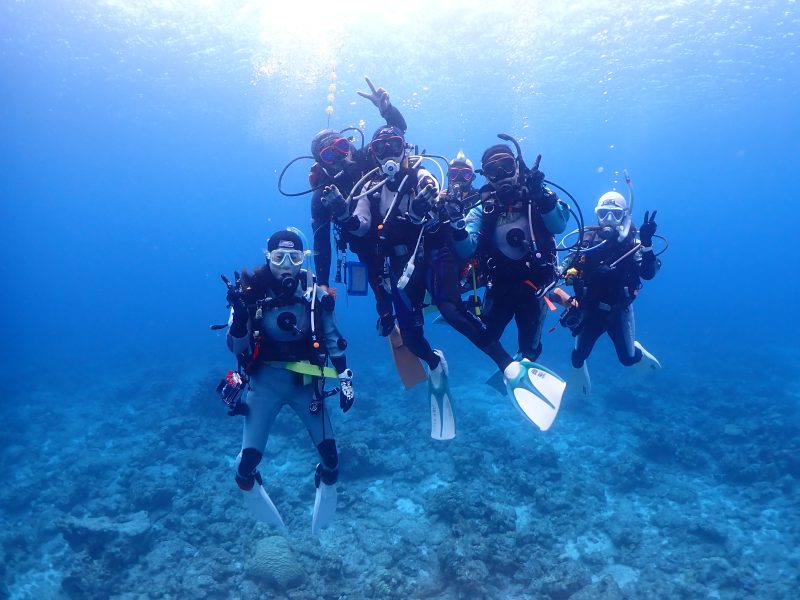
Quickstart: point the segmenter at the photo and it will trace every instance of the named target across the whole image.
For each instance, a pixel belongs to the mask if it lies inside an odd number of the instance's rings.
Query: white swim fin
[[[320,482],[316,490],[315,500],[312,517],[312,535],[318,534],[320,530],[329,526],[334,521],[337,504],[337,491],[335,485],[330,485]]]
[[[655,356],[644,348],[640,342],[634,340],[634,347],[639,349],[642,353],[642,359],[633,366],[643,373],[649,373],[654,371],[661,370],[662,366]]]
[[[245,503],[253,516],[258,520],[280,528],[286,527],[277,509],[263,486],[262,479],[257,472],[255,484],[251,490],[242,492],[244,495]]]
[[[578,368],[573,367],[569,384],[580,394],[587,396],[591,394],[591,379],[589,374],[587,361],[583,363],[582,367]]]
[[[456,434],[452,401],[450,395],[448,377],[448,367],[443,353],[437,349],[433,351],[440,359],[440,365],[428,374],[428,389],[431,408],[431,438],[438,440],[449,440],[454,438]]]

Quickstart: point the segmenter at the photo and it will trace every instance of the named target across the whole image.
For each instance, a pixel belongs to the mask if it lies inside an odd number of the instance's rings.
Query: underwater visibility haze
[[[3,0],[0,6],[0,157],[2,374],[5,385],[0,431],[0,598],[573,598],[795,598],[800,585],[800,391],[796,214],[800,165],[800,10],[794,0],[662,2],[341,2]],[[330,400],[340,462],[336,519],[318,535],[311,535],[316,453],[295,413],[281,412],[258,469],[287,527],[276,529],[252,519],[234,482],[234,462],[241,443],[241,417],[229,418],[214,389],[234,361],[221,330],[208,329],[229,317],[221,275],[262,265],[268,235],[293,225],[310,237],[310,196],[286,197],[278,192],[278,176],[322,128],[359,127],[368,138],[385,121],[357,91],[369,91],[364,76],[385,89],[408,123],[406,139],[421,150],[453,158],[460,149],[476,163],[501,132],[517,138],[528,163],[541,153],[541,171],[575,197],[589,223],[598,197],[613,188],[627,195],[626,171],[635,190],[634,223],[657,209],[659,234],[670,240],[659,275],[644,284],[636,303],[636,335],[661,362],[663,370],[643,377],[620,365],[606,336],[591,354],[592,394],[584,398],[568,385],[553,428],[540,432],[487,384],[495,366],[451,328],[427,318],[426,336],[446,353],[459,433],[452,441],[431,440],[424,384],[406,391],[394,369],[387,339],[376,335],[373,299],[338,293],[336,313],[354,375],[355,403],[346,415]],[[566,377],[574,340],[552,311],[545,322],[540,363]],[[282,182],[289,191],[307,190],[310,159],[292,164]],[[512,324],[502,339],[510,349],[517,338]]]

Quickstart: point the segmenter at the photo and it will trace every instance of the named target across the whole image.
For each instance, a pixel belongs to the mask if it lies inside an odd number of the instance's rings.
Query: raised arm
[[[404,132],[408,129],[405,119],[397,108],[391,104],[390,97],[388,91],[381,87],[376,88],[369,77],[364,77],[371,91],[367,92],[357,91],[359,95],[371,101],[379,110],[381,115],[386,121],[387,125],[398,127]]]

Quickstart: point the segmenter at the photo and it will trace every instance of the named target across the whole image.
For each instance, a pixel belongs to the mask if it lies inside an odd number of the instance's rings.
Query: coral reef
[[[275,586],[282,590],[298,587],[306,577],[303,567],[294,555],[286,538],[272,535],[261,539],[256,542],[252,555],[247,561],[246,570],[247,575]]]
[[[41,384],[6,413],[2,461],[14,467],[0,497],[0,597],[22,598],[289,598],[301,600],[375,598],[483,598],[609,600],[668,597],[793,599],[800,584],[800,526],[795,497],[799,478],[798,399],[775,402],[773,380],[755,379],[749,390],[749,414],[760,412],[759,420],[743,414],[724,378],[671,378],[668,370],[651,380],[607,381],[598,377],[590,400],[567,397],[555,427],[545,435],[523,422],[505,399],[452,374],[459,436],[446,444],[429,439],[428,407],[422,389],[407,391],[385,384],[391,373],[379,366],[359,370],[359,399],[351,413],[333,415],[342,460],[336,523],[316,537],[310,535],[314,467],[319,458],[295,414],[285,410],[278,416],[260,470],[288,528],[279,532],[252,520],[232,479],[232,461],[238,451],[241,421],[224,416],[223,406],[195,382],[215,382],[205,370],[185,375],[189,397],[159,383],[152,373],[121,372],[110,386],[73,391],[73,402]],[[44,440],[47,478],[28,457],[26,439]],[[172,407],[168,412],[147,410],[156,400]],[[149,382],[139,391],[137,376]],[[120,411],[99,410],[112,404]]]

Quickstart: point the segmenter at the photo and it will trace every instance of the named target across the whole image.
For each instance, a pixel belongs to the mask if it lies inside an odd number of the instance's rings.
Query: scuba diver
[[[591,381],[586,362],[596,342],[604,332],[612,339],[619,361],[625,366],[638,366],[646,370],[657,370],[661,368],[660,362],[635,339],[635,326],[633,304],[644,281],[653,279],[662,264],[652,247],[657,225],[655,221],[656,211],[645,213],[644,220],[638,232],[632,223],[629,202],[618,191],[609,191],[600,197],[595,208],[598,225],[584,229],[582,248],[566,257],[562,266],[562,272],[566,282],[573,286],[574,294],[570,297],[560,290],[552,298],[568,308],[559,320],[575,335],[575,347],[571,354],[574,381],[586,396],[591,392]]]
[[[479,192],[471,186],[476,176],[472,162],[460,151],[456,158],[449,163],[447,175],[448,187],[440,195],[435,209],[437,218],[427,223],[424,239],[426,264],[429,271],[429,285],[433,304],[438,308],[443,319],[494,361],[500,372],[516,373],[521,370],[519,364],[503,347],[498,338],[493,335],[477,315],[466,307],[461,297],[460,273],[462,265],[470,258],[473,248],[466,226],[464,213],[478,203]],[[473,304],[472,308],[480,312],[480,304]],[[510,398],[515,400],[512,392]]]
[[[524,163],[519,145],[511,136],[500,134],[500,138],[516,145],[516,155],[507,144],[495,144],[482,153],[481,172],[488,182],[480,189],[480,204],[471,209],[466,218],[466,227],[486,279],[486,289],[481,318],[486,325],[491,339],[498,340],[513,317],[518,329],[518,358],[503,371],[507,389],[524,415],[543,430],[549,428],[556,416],[565,384],[558,376],[535,363],[541,352],[541,333],[545,312],[543,295],[555,284],[557,267],[555,234],[563,232],[569,217],[569,208],[555,193],[544,185],[544,175],[538,168],[541,155],[530,169]]]
[[[228,287],[227,300],[231,310],[226,340],[229,349],[237,356],[238,368],[221,381],[218,391],[229,408],[228,414],[245,416],[242,448],[235,462],[235,480],[254,516],[273,525],[283,526],[283,521],[263,486],[263,479],[257,468],[262,458],[273,422],[284,404],[290,406],[305,425],[321,458],[315,472],[316,492],[312,520],[312,534],[333,522],[337,502],[338,454],[325,397],[338,393],[341,411],[347,412],[354,402],[353,373],[347,366],[345,354],[346,342],[338,330],[334,315],[334,298],[315,284],[311,271],[300,269],[308,255],[299,231],[292,228],[274,233],[268,240],[266,251],[267,264],[237,276],[235,285],[222,276]],[[325,391],[326,379],[338,380],[338,387]],[[324,366],[329,359],[333,367]]]
[[[315,161],[309,176],[313,191],[311,207],[315,268],[319,285],[327,291],[329,283],[331,260],[331,229],[333,227],[337,253],[336,280],[341,281],[342,258],[340,254],[349,246],[366,268],[366,279],[375,297],[378,316],[377,328],[380,335],[387,336],[393,330],[395,321],[392,311],[391,295],[380,284],[381,264],[377,263],[373,249],[375,240],[370,240],[368,222],[369,202],[351,198],[354,186],[376,166],[367,148],[357,149],[341,132],[331,129],[324,129],[315,135],[311,143],[311,153]],[[389,94],[384,88],[374,86],[369,77],[364,77],[372,92],[356,92],[361,96],[371,101],[379,110],[387,124],[406,131],[407,125],[399,110],[391,104]]]
[[[465,215],[479,202],[480,194],[474,186],[476,175],[472,162],[460,149],[455,158],[448,162],[447,179],[447,186],[440,194],[436,207],[437,219],[427,225],[426,244],[432,249],[439,249],[443,251],[431,253],[431,267],[434,271],[431,284],[433,300],[442,313],[442,317],[450,322],[446,313],[455,310],[460,314],[460,308],[453,309],[453,305],[465,304],[460,295],[471,289],[472,293],[467,303],[467,310],[474,316],[480,316],[481,299],[477,296],[477,270],[473,268],[472,254],[473,246],[466,229]],[[451,281],[454,273],[457,283],[454,287]],[[442,271],[441,265],[447,263],[446,271]],[[444,304],[447,308],[443,311],[439,304]],[[451,228],[439,227],[447,223]],[[469,286],[471,276],[473,286]],[[485,328],[478,318],[477,322]]]
[[[380,174],[364,184],[364,191],[358,190],[359,196],[368,198],[371,208],[371,224],[377,240],[376,253],[381,264],[385,265],[385,281],[391,292],[398,328],[390,337],[394,359],[398,372],[407,388],[427,379],[431,406],[431,437],[440,441],[455,438],[455,427],[448,381],[448,368],[443,352],[432,348],[424,335],[422,311],[427,287],[427,274],[424,261],[425,251],[424,242],[425,224],[429,219],[439,193],[439,182],[425,169],[420,166],[423,156],[408,156],[403,129],[388,125],[376,129],[369,146],[370,152],[379,166]],[[419,366],[419,358],[427,364],[427,377]]]

